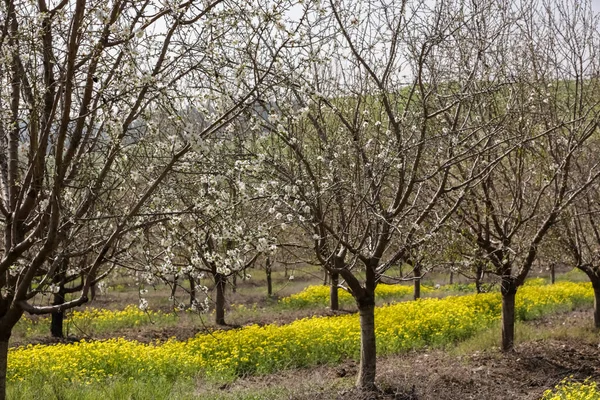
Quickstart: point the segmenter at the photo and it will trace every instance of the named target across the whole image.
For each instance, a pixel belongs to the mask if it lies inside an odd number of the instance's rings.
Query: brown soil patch
[[[588,377],[600,380],[600,349],[597,344],[583,343],[575,339],[547,339],[520,344],[512,353],[504,354],[497,351],[488,351],[460,357],[451,357],[443,352],[409,355],[395,359],[390,359],[381,363],[379,376],[383,387],[411,388],[415,399],[423,400],[478,399],[539,399],[545,390],[553,387],[562,379],[567,376],[582,380]]]

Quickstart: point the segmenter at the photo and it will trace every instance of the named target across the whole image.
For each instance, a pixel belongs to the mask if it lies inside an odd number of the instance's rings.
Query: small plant
[[[600,390],[597,383],[589,378],[581,382],[574,381],[572,377],[563,379],[554,389],[545,391],[542,400],[600,400]]]

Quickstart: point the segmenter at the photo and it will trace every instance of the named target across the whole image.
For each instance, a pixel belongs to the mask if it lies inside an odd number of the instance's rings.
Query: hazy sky
[[[600,0],[590,0],[592,1],[592,5],[595,12],[600,12]]]

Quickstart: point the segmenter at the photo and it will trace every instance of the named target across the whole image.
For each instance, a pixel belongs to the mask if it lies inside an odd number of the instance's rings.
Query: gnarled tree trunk
[[[267,293],[269,298],[271,298],[273,294],[272,279],[272,263],[271,259],[267,256],[265,268],[267,284]]]
[[[364,297],[357,300],[359,308],[361,336],[360,366],[356,383],[357,387],[364,390],[373,390],[377,387],[375,386],[376,366],[376,340],[375,331],[374,310],[375,308],[374,293],[369,293]]]
[[[413,271],[414,281],[414,287],[413,296],[414,300],[421,298],[421,268],[419,264],[415,264]]]
[[[51,314],[51,326],[50,328],[52,337],[60,338],[64,337],[63,329],[64,321],[64,311],[60,310],[62,311],[55,312]],[[53,305],[60,305],[65,303],[65,289],[64,284],[62,281],[59,285],[59,289],[57,293],[54,294]]]
[[[600,329],[600,275],[598,274],[596,269],[590,268],[579,268],[584,271],[591,281],[594,293],[594,312],[593,310],[594,318],[594,325],[595,329]]]
[[[517,287],[512,279],[503,279],[502,282],[501,292],[502,298],[502,351],[509,351],[513,350],[514,346],[515,320],[515,300],[517,291]]]
[[[8,360],[9,341],[12,333],[12,330],[23,314],[23,310],[12,308],[7,310],[8,306],[7,301],[3,304],[0,303],[0,307],[3,313],[0,318],[0,400],[6,400],[6,384]]]
[[[215,287],[216,291],[215,310],[215,323],[218,325],[226,325],[225,320],[225,294],[226,276],[218,273],[215,276]]]
[[[483,264],[481,262],[477,262],[476,271],[475,283],[476,287],[476,292],[479,293],[477,294],[482,293],[483,289],[482,287],[484,276],[485,278],[485,272]]]
[[[594,293],[594,326],[595,328],[600,330],[600,278],[597,283],[593,285]]]
[[[0,338],[0,400],[6,400],[6,386],[7,364],[8,350],[9,346],[9,342],[8,338]]]
[[[337,273],[331,273],[330,276],[331,280],[330,289],[330,309],[335,311],[339,310],[339,287],[338,289],[339,281],[339,274]]]
[[[92,301],[96,300],[97,292],[97,282],[96,284],[95,282],[90,285],[90,301]]]
[[[174,299],[175,299],[176,292],[177,288],[178,279],[178,275],[174,275],[173,282],[171,290],[171,298]]]
[[[196,301],[196,283],[194,278],[191,274],[187,274],[188,279],[190,286],[190,293],[189,291],[190,297],[190,306],[193,306],[195,301]]]

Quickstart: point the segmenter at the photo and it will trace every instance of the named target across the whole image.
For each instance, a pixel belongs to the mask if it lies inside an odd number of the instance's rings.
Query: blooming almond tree
[[[588,190],[600,176],[600,160],[598,156],[596,137],[600,120],[598,90],[600,36],[598,29],[598,18],[592,14],[590,2],[547,2],[544,8],[528,7],[522,10],[521,22],[511,36],[515,50],[525,51],[526,56],[515,60],[507,59],[504,65],[510,65],[511,81],[481,112],[481,118],[496,121],[497,131],[496,140],[501,144],[493,151],[502,151],[508,147],[516,149],[502,159],[471,192],[457,215],[492,268],[491,272],[501,278],[502,308],[502,350],[509,351],[514,347],[515,297],[518,289],[524,282],[538,256],[538,249],[552,228],[577,197]],[[511,118],[498,118],[497,111]],[[505,52],[510,59],[515,52]]]
[[[220,129],[251,103],[276,57],[276,53],[258,53],[263,36],[256,35],[274,22],[268,8],[257,3],[216,0],[179,2],[148,0],[134,2],[121,0],[40,0],[36,2],[7,0],[0,3],[0,206],[2,237],[0,265],[0,400],[5,397],[8,342],[13,328],[24,312],[36,314],[58,312],[87,302],[90,286],[99,278],[101,268],[122,236],[142,223],[144,206],[173,167],[190,148],[187,142],[196,141]],[[43,294],[51,292],[65,258],[82,257],[87,253],[82,290],[73,300],[57,305],[43,305]],[[202,111],[205,123],[200,131],[186,132],[179,115],[192,101],[205,104],[208,100],[219,106]],[[134,149],[152,141],[162,143],[161,158],[149,158],[139,164],[131,162]],[[74,238],[91,224],[105,226],[92,242],[73,250]],[[169,133],[157,131],[152,114],[159,114],[176,127]],[[173,139],[180,134],[188,138],[182,145],[177,145]],[[138,183],[129,186],[127,177],[134,174]]]
[[[556,239],[549,242],[554,246],[566,255],[565,261],[570,262],[577,268],[585,273],[591,281],[594,292],[594,327],[600,330],[600,234],[598,222],[598,189],[595,184],[589,191],[582,195],[564,215],[556,227]]]
[[[271,233],[273,228],[264,205],[264,189],[252,179],[255,164],[244,157],[235,141],[240,138],[217,138],[204,140],[202,145],[187,153],[168,181],[168,185],[159,190],[158,195],[166,204],[157,206],[162,209],[171,208],[173,212],[168,221],[147,232],[143,245],[147,260],[143,276],[151,282],[157,277],[169,283],[177,284],[173,277],[184,276],[189,278],[192,306],[204,308],[209,305],[199,297],[201,293],[195,289],[195,283],[208,275],[214,282],[215,323],[219,325],[225,325],[225,289],[229,279],[252,266],[260,255],[271,256],[276,250],[276,240]],[[178,187],[176,192],[170,187]],[[244,273],[244,278],[251,275]]]
[[[503,82],[493,73],[493,45],[501,39],[507,22],[500,17],[497,23],[481,26],[485,15],[501,11],[491,2],[469,9],[460,2],[421,3],[365,1],[331,2],[323,5],[308,21],[311,26],[298,49],[289,52],[284,67],[282,84],[267,95],[254,127],[259,139],[254,150],[263,164],[273,202],[273,215],[286,223],[294,222],[305,229],[313,243],[315,253],[324,267],[344,280],[342,284],[353,296],[359,308],[361,331],[361,359],[356,386],[369,390],[375,388],[376,361],[375,288],[391,266],[409,261],[415,250],[436,236],[460,203],[468,187],[482,177],[488,165],[481,165],[483,152],[493,147],[493,129],[487,130],[473,112],[500,88]]]

